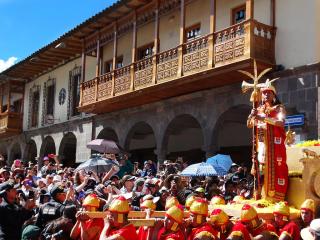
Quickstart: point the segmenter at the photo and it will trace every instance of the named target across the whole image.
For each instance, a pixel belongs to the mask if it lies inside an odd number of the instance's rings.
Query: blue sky
[[[59,37],[87,19],[114,3],[117,0],[0,0],[0,72],[15,63],[22,60],[31,54]]]

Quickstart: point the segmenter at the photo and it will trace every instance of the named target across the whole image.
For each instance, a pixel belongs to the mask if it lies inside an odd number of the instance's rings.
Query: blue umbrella
[[[217,175],[217,173],[213,166],[204,162],[201,163],[193,164],[184,169],[181,173],[182,176],[213,176]]]
[[[222,176],[227,174],[233,162],[230,156],[231,155],[218,154],[212,157],[207,159],[206,163],[207,163],[213,166],[216,171],[217,171],[218,175]]]

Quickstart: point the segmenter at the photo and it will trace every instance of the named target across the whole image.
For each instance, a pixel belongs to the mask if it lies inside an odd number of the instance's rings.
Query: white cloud
[[[13,65],[14,65],[18,58],[14,57],[11,57],[6,60],[0,59],[0,72],[4,71],[5,70]]]

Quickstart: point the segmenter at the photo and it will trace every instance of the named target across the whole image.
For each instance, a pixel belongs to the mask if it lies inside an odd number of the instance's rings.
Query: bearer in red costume
[[[229,217],[222,209],[218,208],[217,208],[213,210],[210,215],[210,222],[215,230],[219,233],[219,239],[222,240],[226,240],[227,238],[230,234],[233,227],[233,223],[230,221]]]
[[[298,225],[294,222],[289,220],[290,214],[290,209],[287,203],[285,202],[280,202],[275,205],[274,213],[273,211],[274,217],[274,218],[277,230],[278,230],[279,240],[299,240],[300,238],[300,230]]]
[[[128,221],[128,214],[130,210],[128,202],[125,197],[121,196],[113,200],[108,210],[110,211],[111,215],[108,219],[106,219],[105,225],[103,230],[100,236],[100,240],[138,240],[138,238],[135,227]]]
[[[90,219],[88,215],[84,212],[78,212],[76,215],[77,221],[72,230],[70,235],[71,239],[88,240],[98,240],[101,232],[104,226],[104,221],[100,218],[96,218]],[[100,202],[98,198],[95,194],[89,194],[84,200],[82,205],[85,209],[86,211],[91,212],[97,211],[98,208],[100,204]]]
[[[286,162],[286,157],[285,138],[286,138],[284,126],[286,112],[284,106],[280,104],[280,102],[276,96],[276,91],[268,79],[261,89],[261,103],[256,110],[254,108],[248,118],[247,124],[249,128],[256,127],[257,129],[257,144],[258,160],[260,165],[260,169],[263,171],[264,177],[264,181],[263,185],[265,198],[272,201],[283,201],[285,197],[288,185],[288,168]]]
[[[163,222],[158,222],[155,227],[152,240],[153,239],[160,240],[185,240],[186,238],[182,229],[182,226],[184,214],[182,206],[178,205],[180,206],[173,206],[167,210],[165,215],[164,224],[161,223]],[[158,230],[159,228],[160,226],[160,230]]]

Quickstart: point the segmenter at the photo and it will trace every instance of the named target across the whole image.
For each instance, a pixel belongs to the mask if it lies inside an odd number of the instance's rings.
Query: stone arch
[[[217,120],[212,134],[212,146],[214,146],[217,153],[230,154],[234,162],[250,167],[251,163],[251,145],[252,147],[251,139],[252,131],[248,129],[246,124],[248,116],[252,108],[249,105],[242,104],[231,107],[220,115]]]
[[[76,160],[76,155],[77,139],[75,135],[71,132],[69,132],[65,134],[62,139],[59,148],[59,158],[64,167],[74,167]]]
[[[45,156],[52,153],[55,154],[56,154],[56,149],[54,139],[50,136],[46,136],[48,137],[45,137],[42,143],[40,150],[40,159],[41,159]]]
[[[97,137],[99,139],[103,139],[110,140],[114,141],[118,143],[119,141],[118,136],[115,130],[109,127],[106,127],[100,131]]]
[[[8,146],[7,147],[5,143],[4,143],[0,143],[0,167],[4,166],[6,163],[8,156],[8,148],[7,150]]]
[[[204,136],[202,127],[198,119],[190,114],[183,114],[174,117],[166,127],[162,143],[162,148],[166,151],[168,159],[175,159],[178,157],[182,157],[184,161],[190,164],[203,161],[205,160],[205,152],[202,150],[204,142]]]
[[[9,164],[12,164],[15,159],[21,159],[22,155],[21,147],[19,143],[17,142],[13,144],[10,151],[10,158],[7,160],[9,160]]]
[[[156,156],[155,152],[154,152],[157,147],[157,145],[154,131],[150,124],[149,124],[145,122],[136,122],[130,129],[127,134],[125,142],[124,147],[131,155],[130,160],[134,162],[138,162],[142,163],[145,160],[156,160]]]
[[[37,154],[37,148],[36,144],[34,140],[30,140],[26,145],[25,149],[24,160],[25,162],[34,161],[36,160]]]

